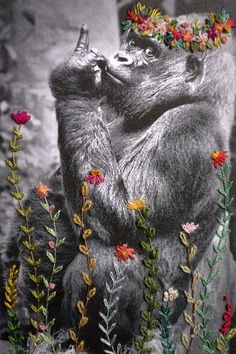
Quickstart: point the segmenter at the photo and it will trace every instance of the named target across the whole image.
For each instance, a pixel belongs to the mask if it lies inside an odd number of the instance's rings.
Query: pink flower
[[[15,123],[19,125],[27,123],[31,118],[31,116],[25,111],[21,111],[23,112],[17,111],[19,112],[12,113],[10,117],[11,117],[11,118]]]
[[[49,289],[51,290],[55,289],[56,285],[55,283],[49,283]]]
[[[193,33],[188,31],[189,30],[184,30],[182,33],[182,40],[185,42],[192,42],[194,37]]]
[[[49,240],[48,245],[51,249],[54,249],[55,247],[55,242],[51,241],[50,242]]]
[[[199,226],[198,223],[196,226],[193,222],[191,223],[187,223],[182,225],[183,230],[188,234],[192,234]]]
[[[50,205],[49,210],[52,214],[55,210],[56,209],[54,204],[52,205]]]
[[[105,179],[103,175],[102,176],[102,171],[99,169],[94,169],[90,171],[88,176],[86,176],[84,180],[90,182],[88,183],[92,184],[96,183],[98,185],[104,182]]]
[[[40,331],[45,331],[46,329],[46,325],[44,323],[40,323],[38,326],[38,327]]]

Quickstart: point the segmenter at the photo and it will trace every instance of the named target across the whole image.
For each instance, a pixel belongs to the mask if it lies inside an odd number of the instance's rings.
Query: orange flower
[[[211,157],[214,162],[214,166],[217,170],[218,167],[222,167],[222,166],[226,161],[226,160],[228,157],[228,152],[226,151],[219,151],[217,150],[212,153]]]
[[[118,245],[114,254],[120,262],[124,261],[128,261],[130,257],[130,259],[134,259],[135,257],[135,250],[133,248],[129,248],[126,243],[122,245]]]
[[[43,184],[40,182],[39,184],[35,186],[37,195],[40,199],[42,199],[48,196],[48,192],[49,192],[53,191],[45,184]]]

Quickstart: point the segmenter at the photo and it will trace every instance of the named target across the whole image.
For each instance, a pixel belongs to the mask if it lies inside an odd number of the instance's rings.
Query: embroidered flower
[[[233,19],[229,17],[227,21],[226,22],[226,26],[230,26],[231,28],[235,28],[236,27],[235,23]]]
[[[214,29],[210,29],[207,31],[208,39],[216,40],[214,39],[217,38],[218,36],[218,31],[217,30],[213,28]]]
[[[166,44],[170,48],[182,48],[186,50],[197,51],[204,51],[208,49],[218,48],[227,41],[226,35],[228,37],[231,31],[235,26],[233,19],[229,17],[229,13],[224,10],[219,14],[209,13],[205,21],[201,22],[199,18],[194,19],[191,23],[187,22],[179,23],[177,19],[172,19],[166,15],[162,15],[158,9],[153,9],[139,3],[133,7],[132,10],[128,11],[126,20],[122,22],[123,29],[126,30],[130,29],[141,35],[155,38],[158,42]],[[205,34],[207,38],[201,37],[200,33]],[[176,30],[172,37],[171,33]]]
[[[52,204],[51,206],[50,204],[49,211],[52,213],[54,213],[56,208],[54,204]]]
[[[178,290],[176,290],[171,287],[172,288],[170,288],[166,291],[164,292],[163,301],[167,302],[168,301],[174,301],[178,296],[179,295]]]
[[[103,175],[102,176],[102,171],[99,169],[94,169],[90,171],[88,176],[85,177],[84,181],[86,181],[90,183],[91,184],[97,183],[96,184],[98,185],[104,182],[105,179]]]
[[[11,119],[16,122],[15,123],[19,125],[27,123],[31,118],[31,116],[25,111],[19,111],[11,114]]]
[[[50,284],[49,282],[49,289],[51,290],[55,289],[56,285],[56,284],[51,282]]]
[[[35,186],[37,195],[40,199],[42,199],[48,196],[48,192],[49,192],[53,191],[45,184],[43,184],[40,182],[39,184]]]
[[[127,203],[126,207],[131,210],[140,210],[144,208],[145,204],[145,200],[143,199],[135,199]]]
[[[232,304],[229,303],[229,297],[225,294],[223,298],[223,301],[226,302],[225,309],[227,310],[224,312],[222,317],[225,322],[223,324],[218,331],[224,335],[226,335],[228,332],[232,324],[231,320],[232,316],[232,312],[233,308]]]
[[[38,327],[40,331],[45,331],[46,329],[46,325],[44,323],[40,323],[38,326]]]
[[[229,303],[227,303],[226,306],[226,310],[227,312],[231,312],[233,308],[233,306]]]
[[[194,37],[193,33],[190,32],[186,30],[182,32],[182,38],[184,42],[189,42],[191,43],[193,41]]]
[[[223,315],[223,320],[225,321],[229,321],[231,319],[232,315],[230,312],[226,311]]]
[[[180,31],[176,29],[175,29],[171,32],[174,39],[177,40],[181,39],[182,36],[181,31]]]
[[[192,221],[191,223],[187,223],[182,225],[182,229],[188,234],[192,234],[199,226],[198,223],[196,226]]]
[[[54,249],[56,245],[54,241],[50,241],[49,240],[48,245],[51,249]]]
[[[145,17],[141,14],[137,15],[136,14],[134,10],[130,10],[132,11],[128,11],[127,14],[127,19],[133,21],[131,22],[136,22],[140,24],[141,24],[144,18]]]
[[[226,151],[219,151],[217,150],[212,153],[211,157],[214,162],[214,166],[217,170],[218,167],[222,167],[222,166],[226,161],[226,160],[228,157],[228,152]]]
[[[118,245],[114,254],[120,262],[124,261],[128,261],[130,259],[134,259],[135,257],[135,250],[133,248],[129,248],[127,244],[122,244],[124,245]]]

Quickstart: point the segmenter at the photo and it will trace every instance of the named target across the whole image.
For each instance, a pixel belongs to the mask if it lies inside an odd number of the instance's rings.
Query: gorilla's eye
[[[128,44],[128,48],[131,50],[132,50],[136,49],[136,45],[134,41],[132,40],[130,40]]]
[[[152,49],[151,48],[147,48],[145,51],[146,56],[149,57],[153,57],[154,55],[154,53]]]

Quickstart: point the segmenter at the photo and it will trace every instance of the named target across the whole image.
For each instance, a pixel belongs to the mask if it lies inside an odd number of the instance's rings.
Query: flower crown
[[[155,38],[159,43],[163,43],[170,48],[182,48],[188,51],[204,51],[208,49],[212,49],[217,48],[226,43],[232,28],[235,28],[234,20],[230,17],[228,12],[224,8],[220,14],[209,13],[207,18],[205,19],[205,23],[201,23],[200,19],[196,18],[192,23],[186,22],[181,23],[177,19],[173,19],[166,15],[162,15],[158,8],[148,8],[140,3],[137,3],[127,14],[127,19],[121,23],[124,31],[130,29],[133,31],[141,35],[141,36]]]

